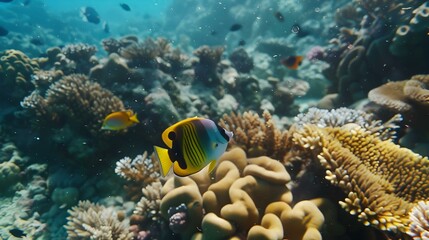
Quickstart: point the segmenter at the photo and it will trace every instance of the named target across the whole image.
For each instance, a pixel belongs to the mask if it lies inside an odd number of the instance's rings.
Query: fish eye
[[[171,140],[175,140],[176,136],[176,133],[172,131],[168,133],[168,138]]]

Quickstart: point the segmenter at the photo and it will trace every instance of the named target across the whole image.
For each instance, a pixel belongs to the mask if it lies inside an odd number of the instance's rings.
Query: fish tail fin
[[[131,122],[138,123],[140,122],[137,117],[137,113],[136,113],[129,118]]]
[[[159,147],[158,146],[154,146],[155,153],[158,160],[160,164],[161,170],[162,175],[165,176],[167,175],[173,164],[173,163],[170,159],[168,152],[168,149]]]

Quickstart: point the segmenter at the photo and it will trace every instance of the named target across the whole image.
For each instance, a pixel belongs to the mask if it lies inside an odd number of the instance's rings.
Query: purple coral
[[[176,207],[170,207],[168,211],[169,219],[169,228],[175,233],[179,233],[183,231],[186,227],[187,219],[187,209],[186,205],[183,203]]]
[[[307,59],[311,61],[322,60],[325,58],[325,49],[320,46],[313,46],[306,55]]]

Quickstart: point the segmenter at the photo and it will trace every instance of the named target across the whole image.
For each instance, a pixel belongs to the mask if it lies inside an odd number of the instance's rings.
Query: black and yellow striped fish
[[[167,148],[155,146],[155,153],[160,163],[162,175],[166,176],[172,167],[175,175],[184,177],[195,173],[201,170],[209,164],[209,173],[213,170],[216,165],[218,159],[225,151],[228,143],[234,134],[222,128],[211,120],[197,117],[183,120],[167,128],[162,134],[162,139]]]

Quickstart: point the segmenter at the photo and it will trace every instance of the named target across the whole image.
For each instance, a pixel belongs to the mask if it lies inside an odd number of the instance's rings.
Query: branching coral
[[[16,103],[31,91],[33,87],[30,81],[33,73],[39,69],[39,65],[36,61],[31,59],[23,53],[17,50],[7,50],[0,53],[0,80],[1,98],[5,100],[3,101]]]
[[[347,194],[347,198],[340,202],[341,206],[353,215],[357,215],[359,220],[366,225],[371,225],[379,229],[404,232],[408,230],[410,222],[408,214],[418,201],[428,199],[429,195],[429,184],[425,181],[429,174],[429,160],[407,149],[399,147],[388,140],[381,140],[376,133],[372,133],[356,124],[349,123],[339,127],[319,127],[313,124],[306,124],[302,127],[290,130],[293,137],[293,142],[299,147],[306,149],[316,156],[322,167],[326,170],[325,177],[332,184],[339,187]]]
[[[92,203],[88,201],[80,201],[79,204],[67,212],[71,215],[67,217],[68,222],[64,227],[66,228],[69,240],[78,239],[83,239],[87,240],[92,239],[119,240],[125,240],[132,239],[133,235],[128,229],[128,225],[118,219],[117,213],[111,208],[106,208],[100,205]]]
[[[90,133],[95,135],[99,133],[100,125],[107,114],[117,111],[124,110],[124,106],[121,100],[109,91],[103,88],[97,83],[89,81],[86,76],[77,74],[73,75],[65,76],[62,79],[52,84],[47,91],[44,98],[36,92],[27,97],[20,103],[22,107],[35,111],[36,115],[42,116],[49,121],[58,123],[61,122],[66,122],[72,125],[77,125],[80,129],[83,125]]]
[[[258,114],[251,112],[244,112],[242,115],[238,114],[224,115],[220,122],[220,126],[233,131],[234,133],[234,138],[230,141],[229,146],[238,146],[244,149],[249,156],[261,156],[265,155],[277,159],[282,159],[286,153],[287,137],[288,139],[287,131],[282,131],[276,128],[271,115],[268,111],[264,111],[263,116],[264,121],[261,120]]]
[[[71,44],[67,45],[61,50],[66,59],[72,60],[74,64],[76,68],[75,67],[74,73],[88,73],[91,67],[96,65],[97,61],[94,56],[94,55],[97,51],[97,47],[86,44],[80,43],[78,44]]]
[[[159,165],[157,161],[154,156],[148,157],[147,151],[141,155],[137,155],[133,160],[129,157],[125,157],[120,160],[116,162],[116,166],[115,170],[116,174],[129,181],[133,181],[138,184],[129,185],[131,186],[126,185],[125,187],[129,193],[133,200],[141,197],[141,189],[152,183],[159,182],[160,176],[161,178],[160,172]]]
[[[160,214],[161,192],[162,184],[160,181],[156,181],[149,184],[145,187],[142,190],[143,195],[139,202],[138,202],[136,207],[133,213],[139,215],[144,216],[145,219],[149,219],[153,221],[158,221],[160,220],[161,212]]]
[[[286,185],[290,179],[288,174],[282,164],[265,156],[247,159],[243,150],[236,148],[222,155],[213,178],[209,178],[205,173],[199,173],[191,177],[181,178],[175,177],[168,180],[162,190],[161,212],[164,218],[170,218],[169,209],[176,209],[183,204],[186,208],[182,226],[177,232],[184,239],[235,239],[239,238],[258,239],[308,239],[321,239],[319,229],[323,223],[323,215],[312,202],[300,202],[292,209],[289,205],[292,199],[292,195]]]

